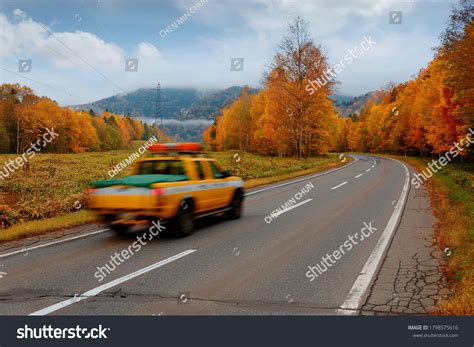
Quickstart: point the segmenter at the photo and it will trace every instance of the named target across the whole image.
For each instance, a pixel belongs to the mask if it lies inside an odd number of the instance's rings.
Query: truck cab
[[[150,223],[154,220],[166,221],[176,235],[181,236],[188,236],[194,231],[194,219],[213,214],[225,214],[233,220],[241,217],[244,193],[243,186],[243,180],[222,169],[217,161],[203,153],[199,144],[157,144],[149,147],[150,155],[138,161],[135,165],[133,175],[117,179],[95,182],[89,192],[88,207],[98,215],[114,230],[120,233],[126,232],[131,225]]]

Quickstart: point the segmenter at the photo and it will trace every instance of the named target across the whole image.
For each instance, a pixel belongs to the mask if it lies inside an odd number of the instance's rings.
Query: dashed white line
[[[41,248],[46,247],[53,245],[75,240],[86,237],[104,232],[109,230],[111,229],[102,229],[96,231],[79,235],[70,238],[64,239],[59,240],[30,247],[20,249],[20,250],[15,251],[3,254],[0,254],[0,258],[2,258],[21,253],[29,252],[28,251]]]
[[[263,192],[275,189],[296,183],[306,181],[312,178],[314,178],[326,175],[331,173],[337,171],[344,169],[354,164],[360,160],[356,157],[353,157],[354,160],[348,164],[345,165],[341,167],[313,175],[309,176],[303,176],[303,178],[289,181],[281,184],[275,185],[273,185],[269,187],[258,190],[247,192],[243,195],[245,196],[249,196]]]
[[[54,312],[78,302],[94,296],[108,289],[134,278],[160,267],[190,254],[197,250],[187,250],[166,259],[153,264],[129,274],[111,281],[102,285],[85,292],[79,296],[63,301],[40,310],[34,312],[29,315],[31,316],[42,316]]]
[[[346,181],[336,186],[331,188],[333,190],[337,189],[343,186],[349,182]]]
[[[355,177],[355,178],[359,178],[359,177],[363,176],[363,173],[360,174],[356,176]]]
[[[370,172],[371,170],[371,168],[370,168],[366,170],[366,172]]]
[[[310,198],[303,201],[291,206],[292,207],[287,208],[276,214],[278,216],[295,208],[302,205],[307,203],[313,200],[314,199]]]

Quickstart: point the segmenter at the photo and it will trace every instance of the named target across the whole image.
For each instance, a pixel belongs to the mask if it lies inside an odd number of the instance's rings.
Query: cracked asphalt
[[[0,280],[0,315],[25,315],[50,307],[52,315],[243,315],[334,315],[343,303],[378,241],[395,208],[393,202],[399,199],[405,180],[404,168],[398,162],[378,157],[356,156],[358,160],[339,170],[316,177],[306,176],[291,180],[286,185],[276,184],[257,188],[249,192],[265,190],[245,197],[244,216],[235,222],[216,216],[200,220],[195,234],[185,239],[162,237],[149,242],[138,252],[122,263],[100,283],[94,275],[98,268],[107,263],[111,255],[128,247],[143,230],[120,237],[109,230],[90,235],[86,234],[104,229],[104,225],[89,225],[0,245],[0,270],[6,273]],[[425,191],[412,188],[400,223],[375,279],[365,294],[359,314],[422,314],[433,308],[438,300],[450,294],[440,270],[444,257],[431,243],[434,220],[429,210],[429,201]],[[320,262],[322,257],[340,248],[348,236],[360,231],[364,224],[371,221],[378,230],[355,246],[311,283],[306,275],[308,268]],[[265,223],[265,217],[292,197],[310,182],[315,186],[301,200],[311,200],[280,215],[271,223]],[[195,251],[177,259],[171,258],[187,250]],[[81,235],[85,236],[66,242],[62,241]],[[1,256],[16,251],[13,255]]]
[[[428,194],[424,188],[416,189],[412,187],[401,223],[394,238],[377,277],[372,286],[368,298],[362,308],[361,315],[424,315],[434,311],[439,301],[448,298],[451,293],[446,280],[442,274],[442,267],[446,265],[446,254],[434,247],[432,243],[435,220],[430,211]]]

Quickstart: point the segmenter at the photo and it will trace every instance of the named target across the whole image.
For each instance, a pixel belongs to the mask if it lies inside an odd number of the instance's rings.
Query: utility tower
[[[160,129],[162,128],[163,124],[162,112],[161,107],[161,86],[159,82],[158,82],[156,90],[157,91],[156,100],[155,116],[155,120],[154,124],[156,128],[157,124],[158,115],[160,118]]]

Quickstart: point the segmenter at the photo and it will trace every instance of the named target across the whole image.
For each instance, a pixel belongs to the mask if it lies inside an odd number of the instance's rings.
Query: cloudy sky
[[[78,0],[74,1],[32,0],[2,0],[0,7],[0,83],[21,83],[32,87],[37,94],[49,96],[63,105],[84,103],[143,87],[152,87],[159,81],[163,87],[225,88],[245,84],[257,87],[288,26],[288,21],[299,15],[307,21],[314,41],[322,46],[332,64],[341,60],[349,49],[359,45],[364,37],[370,37],[376,44],[344,69],[336,78],[341,82],[338,94],[357,95],[385,86],[389,82],[400,82],[411,78],[433,58],[433,46],[438,45],[438,36],[446,26],[453,1],[309,0]],[[164,29],[186,13],[192,14],[184,22],[167,33]],[[231,58],[244,58],[243,70],[231,71]],[[126,71],[125,59],[138,59],[138,71]],[[395,24],[390,24],[391,11],[401,11],[401,18],[397,13],[391,15]],[[19,66],[19,60],[27,60],[26,65]]]

